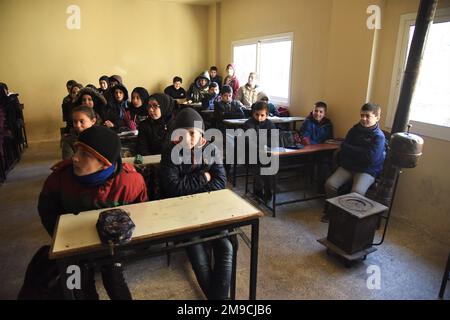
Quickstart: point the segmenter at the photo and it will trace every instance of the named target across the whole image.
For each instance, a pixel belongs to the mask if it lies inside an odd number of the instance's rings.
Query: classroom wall
[[[393,209],[394,215],[406,219],[437,238],[450,243],[450,201],[448,196],[450,192],[450,172],[447,167],[450,162],[450,142],[428,137],[423,137],[425,141],[423,154],[417,167],[413,169],[405,169],[400,176],[398,190]],[[374,100],[386,109],[388,105],[393,68],[400,18],[402,14],[417,12],[420,0],[387,0],[384,5],[382,30],[379,37],[377,70],[374,85]],[[438,9],[450,7],[450,0],[439,0]],[[385,125],[386,111],[382,114],[381,125]]]
[[[20,93],[20,99],[25,105],[25,116],[29,141],[52,140],[59,139],[59,128],[63,125],[61,111],[61,102],[66,93],[65,84],[68,79],[74,79],[84,84],[92,83],[98,86],[98,77],[104,75],[120,74],[130,91],[137,86],[144,86],[152,93],[163,90],[165,86],[170,84],[174,75],[181,75],[184,79],[184,86],[187,88],[195,76],[207,68],[208,18],[208,7],[176,3],[145,0],[101,0],[97,1],[83,0],[39,0],[35,1],[19,0],[1,0],[0,5],[0,41],[3,45],[0,63],[0,81],[6,82],[12,91]],[[75,3],[81,8],[81,30],[68,30],[65,23],[70,14],[65,13],[68,6]]]
[[[225,68],[232,58],[232,41],[290,32],[294,32],[294,42],[292,67],[291,114],[296,115],[304,115],[310,110],[315,101],[324,99],[327,67],[330,30],[330,21],[332,10],[332,2],[328,0],[298,0],[294,1],[286,0],[247,0],[243,1],[235,0],[226,0],[221,2],[220,19],[220,61],[221,75],[225,74]]]
[[[343,137],[350,127],[359,121],[359,109],[365,101],[369,90],[371,100],[381,105],[383,109],[381,123],[384,129],[384,123],[388,101],[400,15],[406,13],[417,12],[420,0],[335,0],[313,1],[225,0],[221,2],[220,27],[220,66],[223,70],[231,60],[231,46],[233,41],[294,31],[294,51],[292,75],[292,98],[291,113],[295,115],[306,115],[315,101],[323,99],[330,105],[329,114],[334,124],[336,136]],[[424,137],[425,141],[424,153],[417,168],[404,171],[400,179],[397,196],[394,205],[393,215],[405,219],[423,230],[432,234],[442,241],[450,241],[448,236],[450,229],[450,202],[447,195],[450,194],[450,173],[445,167],[450,161],[450,142]],[[373,48],[375,31],[368,29],[366,24],[369,14],[366,12],[368,5],[379,5],[382,10],[382,28],[378,34],[377,47]],[[373,84],[369,84],[371,60],[374,55]],[[450,0],[440,0],[438,8],[450,7]],[[248,19],[248,12],[252,12],[252,18]]]

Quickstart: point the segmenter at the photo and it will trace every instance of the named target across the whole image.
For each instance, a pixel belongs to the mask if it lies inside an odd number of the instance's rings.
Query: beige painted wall
[[[367,20],[369,16],[366,12],[368,5],[379,4],[379,1],[369,0],[332,0],[333,8],[331,20],[329,45],[325,87],[325,100],[329,105],[329,115],[333,122],[336,136],[344,137],[349,128],[359,121],[359,109],[365,103],[368,85],[374,30],[367,29]]]
[[[224,69],[232,58],[232,52],[231,45],[232,41],[247,39],[262,36],[272,35],[289,32],[294,32],[294,38],[292,78],[291,109],[293,115],[304,115],[311,109],[314,102],[324,99],[326,76],[332,2],[328,0],[317,0],[313,1],[305,0],[246,0],[242,1],[236,0],[226,0],[221,2],[220,29],[220,62],[221,74],[225,73]]]
[[[348,129],[359,120],[359,109],[366,99],[374,35],[374,31],[367,28],[366,23],[368,16],[366,10],[369,5],[376,4],[382,8],[382,29],[379,33],[372,90],[372,101],[380,104],[383,108],[381,125],[384,125],[390,87],[400,15],[406,13],[417,11],[419,0],[335,0],[313,1],[281,0],[277,1],[261,0],[224,0],[221,5],[220,26],[220,65],[222,70],[231,59],[231,45],[232,41],[287,32],[294,32],[294,51],[292,75],[292,105],[291,112],[295,115],[305,115],[309,110],[313,102],[320,99],[327,101],[330,107],[329,114],[335,126],[336,135],[344,136]],[[448,236],[450,229],[450,183],[450,173],[446,168],[450,162],[449,142],[425,137],[424,154],[418,167],[412,170],[405,170],[401,177],[393,215],[406,219],[424,230],[434,234],[443,241],[450,241]],[[450,7],[450,0],[441,0],[438,7]],[[252,18],[248,19],[248,12],[252,12]]]
[[[67,8],[74,1],[64,0],[39,0],[35,1],[19,0],[1,0],[0,5],[0,42],[8,45],[2,45],[0,64],[1,81],[6,82],[13,91],[20,93],[20,99],[25,105],[25,114],[29,139],[35,141],[59,138],[59,129],[62,125],[61,102],[66,93],[65,84],[67,80],[73,78],[85,85],[91,83],[98,85],[98,79],[101,74],[118,74],[123,76],[125,85],[131,90],[137,86],[146,87],[152,93],[162,90],[166,85],[170,84],[174,75],[181,75],[184,79],[184,86],[188,87],[193,78],[207,67],[208,17],[208,7],[146,0],[102,0],[98,1],[82,0],[75,1],[81,7],[81,30],[70,30],[66,29]]]
[[[447,167],[450,162],[450,142],[427,137],[424,137],[425,143],[422,157],[417,168],[405,170],[400,178],[397,197],[394,206],[394,214],[410,221],[442,240],[450,243],[450,182],[450,172]],[[420,0],[389,0],[385,2],[383,23],[379,41],[377,69],[374,86],[374,100],[381,105],[387,107],[389,99],[390,90],[400,18],[402,14],[417,12]],[[450,0],[440,0],[437,9],[450,7]],[[381,123],[385,123],[386,112],[384,112]]]

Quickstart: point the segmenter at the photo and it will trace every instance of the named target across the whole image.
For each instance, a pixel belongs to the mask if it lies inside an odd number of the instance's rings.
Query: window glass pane
[[[437,23],[433,24],[429,32],[423,59],[416,87],[411,106],[411,111],[410,116],[412,120],[443,126],[450,127],[450,21],[443,23]],[[414,27],[411,26],[408,49],[408,53],[411,43]]]
[[[292,41],[288,40],[284,40],[282,41],[261,43],[260,68],[260,83],[261,87],[269,96],[273,100],[278,102],[287,103],[289,98],[289,86],[291,63],[291,53]]]
[[[241,86],[247,83],[248,76],[250,72],[256,72],[257,48],[257,44],[251,44],[249,45],[235,46],[233,49],[233,57],[234,63],[236,67],[236,75],[239,81]]]

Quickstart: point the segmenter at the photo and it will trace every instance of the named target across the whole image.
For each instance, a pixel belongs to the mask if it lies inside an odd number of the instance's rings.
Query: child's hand
[[[211,174],[208,172],[206,172],[204,173],[208,183],[209,182],[211,181]]]
[[[114,125],[111,121],[107,120],[104,122],[104,125],[108,127],[109,128],[115,127],[114,126]]]

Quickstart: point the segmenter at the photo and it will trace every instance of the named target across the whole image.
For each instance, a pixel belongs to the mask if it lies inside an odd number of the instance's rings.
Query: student
[[[145,88],[141,87],[137,87],[133,89],[131,96],[131,103],[128,103],[128,107],[127,111],[131,120],[135,123],[138,128],[141,122],[147,119],[148,115],[147,108],[148,104],[149,94]]]
[[[267,130],[267,136],[266,141],[269,148],[271,147],[271,140],[272,130],[276,129],[275,125],[267,118],[269,113],[269,108],[267,102],[259,101],[252,105],[252,117],[244,123],[244,127],[245,131],[251,129],[256,131],[257,141],[250,141],[251,144],[256,144],[256,148],[258,152],[265,152],[263,142],[259,140],[260,129]],[[262,166],[259,162],[259,155],[258,158],[258,164],[249,166],[255,178],[255,195],[267,203],[272,197],[272,193],[270,183],[270,176],[261,176],[260,171]]]
[[[333,127],[330,119],[326,117],[327,109],[327,103],[319,101],[315,103],[313,109],[308,117],[304,121],[300,129],[299,133],[302,139],[302,144],[306,145],[315,144],[319,144],[323,143],[327,140],[333,138]]]
[[[356,192],[364,196],[369,187],[374,183],[375,179],[381,172],[383,167],[385,156],[385,138],[384,134],[380,128],[378,122],[380,118],[381,109],[378,105],[371,103],[367,103],[362,106],[360,114],[360,122],[351,128],[347,134],[344,141],[341,145],[340,158],[340,165],[333,175],[329,177],[325,184],[325,189],[327,198],[332,198],[338,195],[338,189],[347,182],[353,180],[351,192]],[[327,223],[328,219],[328,213],[326,208],[322,221]]]
[[[182,78],[176,75],[173,79],[173,83],[172,85],[165,88],[164,93],[170,96],[174,99],[185,99],[188,97],[184,88],[182,88]]]
[[[147,192],[143,177],[137,173],[132,164],[121,164],[120,151],[121,146],[119,138],[115,132],[103,126],[93,126],[81,132],[78,140],[75,144],[75,153],[72,159],[62,161],[53,166],[53,171],[46,180],[39,197],[38,210],[42,223],[49,235],[53,235],[59,215],[112,207],[148,201]],[[131,295],[124,278],[121,263],[115,263],[101,267],[103,283],[108,294],[111,299],[131,299]],[[82,290],[75,290],[76,296],[81,295],[80,299],[99,299],[95,286],[95,270],[82,265]]]
[[[72,115],[73,127],[68,134],[63,137],[62,142],[62,160],[71,159],[75,152],[74,144],[77,140],[80,133],[87,129],[96,124],[97,120],[96,114],[93,108],[85,105],[81,105],[72,109]]]
[[[250,109],[253,104],[258,101],[257,100],[258,94],[261,90],[257,84],[257,75],[255,72],[251,72],[248,78],[248,82],[243,86],[238,89],[236,96],[236,100],[240,101],[246,108],[246,109]]]
[[[97,124],[102,124],[102,121],[99,115],[102,113],[104,108],[106,108],[107,102],[103,95],[102,95],[97,91],[90,88],[84,88],[80,90],[74,103],[74,106],[79,106],[81,105],[93,108],[96,114]]]
[[[109,77],[109,85],[107,89],[103,92],[103,94],[109,104],[113,102],[114,98],[114,87],[120,84],[121,85],[123,85],[123,81],[121,76],[117,75],[113,75]]]
[[[128,92],[124,85],[118,84],[113,87],[113,92],[114,98],[106,107],[100,115],[104,122],[104,125],[118,132],[129,131],[136,130],[136,124],[132,120],[129,113],[127,113],[128,99]]]
[[[63,121],[67,122],[66,123],[65,133],[69,132],[69,131],[72,126],[71,113],[71,111],[77,98],[79,91],[83,88],[81,84],[75,83],[76,84],[72,84],[69,94],[69,99],[64,99],[62,107],[63,117]]]
[[[273,117],[275,116],[279,116],[279,113],[277,108],[274,104],[269,101],[268,95],[261,91],[261,92],[258,93],[257,97],[257,101],[262,101],[267,103],[269,107],[269,116]]]
[[[168,129],[170,123],[172,119],[172,113],[174,106],[174,102],[173,98],[166,94],[158,93],[150,96],[146,110],[147,110],[149,117],[140,124],[136,149],[137,153],[141,155],[148,155],[161,154],[164,142],[166,141]]]
[[[108,89],[109,85],[109,77],[105,75],[104,75],[99,78],[99,86],[98,91],[102,94]]]
[[[211,66],[209,70],[210,81],[212,82],[216,82],[217,83],[219,88],[219,92],[221,91],[222,85],[222,78],[219,74],[218,76],[218,70],[216,66]]]
[[[243,110],[243,105],[238,101],[233,99],[233,90],[229,85],[224,85],[222,89],[221,101],[214,103],[214,116],[215,124],[216,128],[223,130],[226,128],[223,124],[223,120],[228,119],[241,119],[245,117]]]
[[[203,124],[201,116],[192,108],[185,108],[179,112],[173,123],[172,129],[185,129],[182,135],[171,137],[169,144],[162,154],[161,165],[161,189],[164,197],[176,197],[224,189],[226,185],[226,178],[223,165],[206,159],[202,155],[201,159],[196,159],[194,150],[199,149],[201,155],[205,149],[211,147],[202,136],[203,130]],[[210,261],[208,251],[203,243],[192,245],[186,248],[189,259],[198,282],[207,299],[221,300],[229,298],[229,291],[231,279],[233,256],[233,248],[229,238],[221,238],[211,242],[214,259],[214,266]],[[184,145],[186,149],[191,150],[193,162],[178,164],[172,163],[172,149],[180,143]],[[215,155],[219,153],[218,149],[214,149]]]
[[[215,102],[219,102],[221,101],[221,97],[219,93],[219,87],[218,83],[215,82],[211,82],[209,86],[208,94],[206,95],[202,101],[202,105],[204,109],[209,110],[214,110],[214,104]]]
[[[210,82],[209,74],[207,70],[201,74],[195,79],[194,83],[192,83],[187,93],[187,99],[195,103],[202,102],[202,101],[208,93],[209,86]]]
[[[227,85],[231,87],[233,90],[233,100],[236,96],[236,94],[240,86],[239,83],[239,81],[236,76],[235,71],[235,65],[232,63],[231,63],[227,65],[226,70],[227,75],[224,80],[223,85]]]

